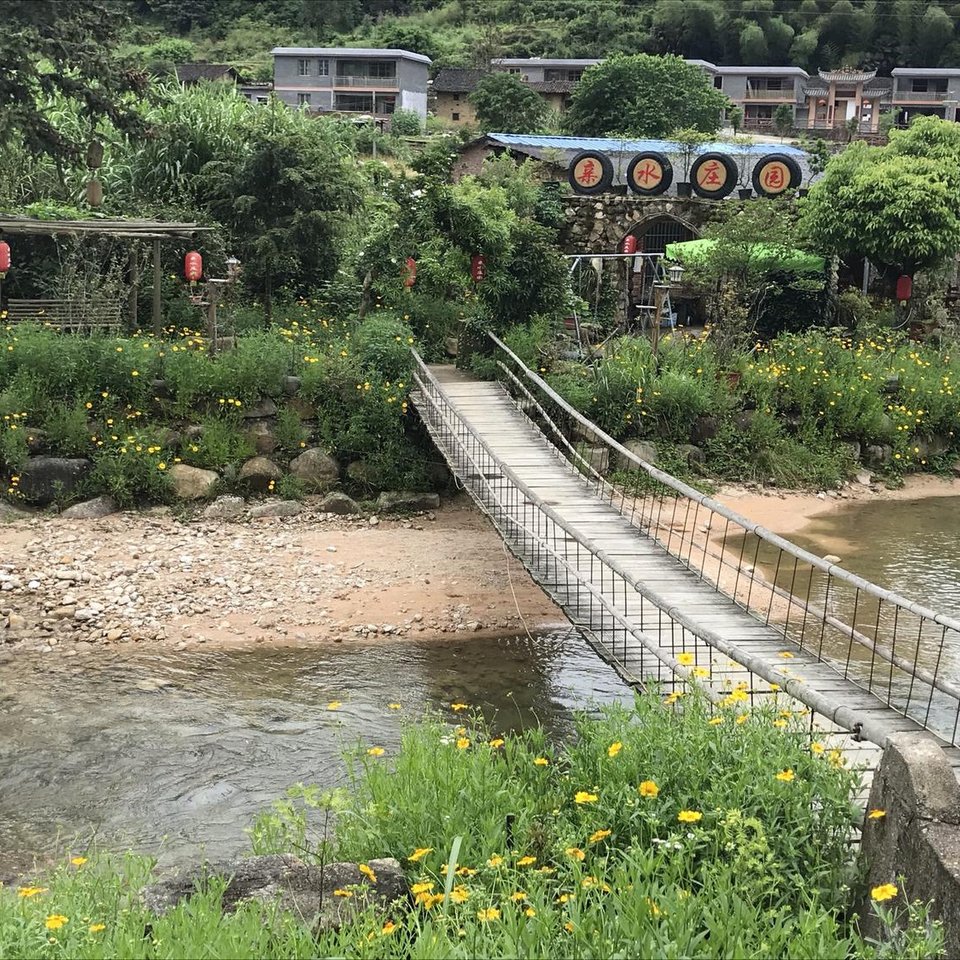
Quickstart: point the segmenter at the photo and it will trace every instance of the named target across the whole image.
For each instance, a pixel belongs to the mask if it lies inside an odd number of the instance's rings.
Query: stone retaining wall
[[[866,891],[860,909],[863,932],[869,936],[877,933],[877,924],[869,896],[871,888],[894,882],[902,888],[897,898],[885,904],[902,910],[907,899],[933,902],[933,915],[944,922],[947,957],[960,957],[960,783],[943,750],[931,735],[917,733],[899,733],[890,737],[872,784],[868,809],[885,811],[882,817],[865,820],[860,857],[866,869]]]

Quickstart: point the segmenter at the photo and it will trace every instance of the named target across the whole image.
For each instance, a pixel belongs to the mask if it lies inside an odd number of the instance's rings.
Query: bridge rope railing
[[[622,568],[617,559],[584,538],[492,452],[489,445],[464,418],[420,357],[415,353],[415,404],[433,439],[472,496],[502,534],[504,540],[537,580],[558,600],[573,621],[600,639],[603,653],[633,681],[655,680],[665,684],[695,683],[714,702],[727,698],[733,686],[716,654],[725,654],[736,675],[764,679],[770,686],[762,689],[752,678],[745,690],[751,704],[778,689],[810,709],[811,736],[815,716],[882,747],[890,731],[881,717],[858,710],[828,690],[822,691],[789,675],[787,668],[741,647],[698,622],[681,607]],[[656,640],[642,629],[656,624]],[[693,663],[679,660],[681,654],[694,653]],[[628,636],[640,644],[628,644]]]
[[[574,408],[495,335],[489,334],[503,385],[520,409],[552,443],[559,459],[600,499],[610,504],[640,533],[653,540],[687,569],[801,650],[813,656],[890,707],[956,746],[960,724],[960,686],[949,678],[960,672],[960,622],[868,581],[786,540],[637,456]],[[790,650],[784,650],[785,666],[789,666]]]

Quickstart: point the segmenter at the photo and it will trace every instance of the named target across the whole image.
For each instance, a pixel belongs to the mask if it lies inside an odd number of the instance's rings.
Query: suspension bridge
[[[873,766],[891,733],[926,730],[938,740],[954,769],[960,771],[960,685],[950,678],[960,675],[960,623],[858,577],[764,529],[638,457],[574,409],[494,335],[489,336],[498,379],[485,381],[452,367],[427,365],[416,353],[414,402],[429,432],[461,483],[497,528],[507,545],[603,656],[630,682],[678,692],[695,683],[714,703],[751,706],[774,699],[785,715],[804,717],[811,737]]]

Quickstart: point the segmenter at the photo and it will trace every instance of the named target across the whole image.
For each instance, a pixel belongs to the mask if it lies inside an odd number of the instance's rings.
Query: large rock
[[[377,509],[383,512],[413,512],[433,510],[440,507],[440,497],[435,493],[401,491],[380,493],[377,503]]]
[[[318,512],[335,514],[340,515],[350,515],[359,513],[360,509],[357,503],[345,493],[339,491],[335,491],[326,495],[317,506]]]
[[[876,468],[887,465],[892,462],[893,454],[892,446],[887,445],[870,444],[866,446],[863,452],[863,461],[865,465]]]
[[[271,398],[264,398],[260,402],[241,408],[244,419],[259,419],[275,417],[278,411],[276,403]]]
[[[275,452],[278,446],[278,442],[269,423],[265,421],[254,421],[250,427],[245,431],[248,440],[258,455],[269,455]]]
[[[0,501],[0,523],[4,523],[21,519],[27,519],[33,517],[33,513],[11,504],[4,501]]]
[[[702,415],[697,417],[691,430],[690,437],[692,444],[701,445],[706,441],[715,438],[719,432],[720,426],[719,419],[711,415]]]
[[[622,444],[629,452],[650,465],[657,465],[658,459],[658,452],[656,446],[650,441],[634,439],[629,439]],[[618,454],[615,458],[615,468],[619,470],[634,471],[641,469],[634,461]]]
[[[701,449],[695,445],[691,444],[680,444],[677,448],[677,453],[686,460],[687,464],[692,467],[700,466],[705,463],[705,455]]]
[[[271,481],[275,483],[283,476],[282,470],[276,463],[264,456],[257,456],[244,463],[238,475],[238,480],[246,485],[249,489],[259,492],[268,492]]]
[[[222,907],[225,912],[234,912],[241,901],[254,901],[269,904],[279,900],[280,907],[303,919],[305,923],[318,930],[333,930],[371,905],[384,909],[395,902],[408,900],[409,896],[401,865],[394,859],[374,859],[367,863],[376,878],[375,883],[359,871],[357,863],[330,863],[323,866],[306,864],[291,854],[252,857],[193,868],[177,876],[153,884],[141,890],[141,901],[150,912],[157,915],[165,914],[190,897],[212,877],[229,877],[223,893]],[[335,890],[349,890],[353,895],[349,897],[334,896]]]
[[[99,519],[118,512],[119,507],[114,499],[109,496],[101,496],[94,499],[74,505],[62,511],[61,516],[65,519]]]
[[[323,492],[335,485],[339,478],[339,465],[335,458],[319,448],[311,448],[306,450],[290,463],[290,472],[303,483],[305,489],[311,492]]]
[[[298,516],[302,511],[302,505],[296,501],[288,500],[280,500],[278,501],[270,501],[253,507],[250,511],[250,519],[289,517]]]
[[[20,471],[19,491],[24,498],[35,503],[44,504],[50,503],[59,498],[68,498],[75,493],[92,466],[91,462],[85,458],[44,457],[30,457]]]
[[[203,517],[210,519],[221,519],[230,520],[239,518],[245,510],[245,503],[242,497],[235,496],[220,496],[203,510]]]
[[[197,468],[182,463],[173,465],[167,472],[174,495],[180,500],[193,500],[206,498],[212,494],[220,479],[219,474],[214,471]]]

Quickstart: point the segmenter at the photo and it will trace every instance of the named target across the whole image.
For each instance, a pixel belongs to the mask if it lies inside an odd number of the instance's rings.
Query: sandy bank
[[[0,525],[0,657],[26,649],[77,656],[101,645],[123,648],[134,644],[165,643],[184,649],[200,644],[227,646],[252,643],[295,644],[409,636],[421,638],[534,632],[566,624],[564,617],[506,550],[491,525],[465,498],[457,498],[435,513],[403,519],[331,518],[308,511],[296,518],[235,522],[204,520],[182,522],[167,512],[123,513],[98,520],[78,521],[43,516]]]

